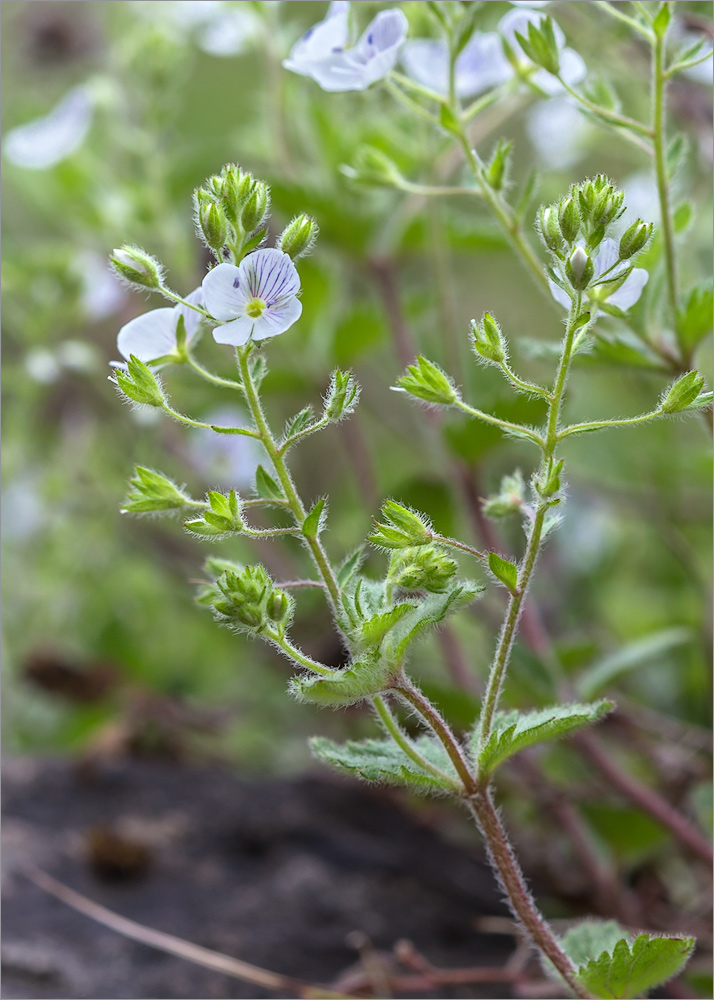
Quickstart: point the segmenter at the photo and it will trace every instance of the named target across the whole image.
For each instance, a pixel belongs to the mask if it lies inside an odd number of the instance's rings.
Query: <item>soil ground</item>
[[[276,995],[133,942],[83,916],[40,890],[21,873],[24,866],[33,863],[98,903],[133,920],[275,971],[313,982],[328,983],[358,960],[351,932],[363,932],[376,949],[389,951],[400,938],[409,939],[432,962],[441,966],[503,965],[514,945],[510,937],[476,932],[475,917],[506,914],[498,890],[478,851],[476,834],[473,854],[449,841],[405,809],[394,795],[328,777],[250,783],[223,769],[137,761],[112,762],[84,772],[71,762],[22,759],[7,762],[4,769],[4,890],[3,997],[7,1000],[78,998],[262,998]],[[419,994],[425,997],[509,997],[507,986],[491,984],[445,988]]]

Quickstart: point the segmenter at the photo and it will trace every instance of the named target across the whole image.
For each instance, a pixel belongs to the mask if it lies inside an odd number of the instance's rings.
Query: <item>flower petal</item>
[[[401,53],[401,61],[408,75],[417,82],[441,94],[446,95],[448,91],[449,61],[447,43],[440,40],[424,39],[417,39],[406,42]],[[457,62],[457,74],[462,55]]]
[[[40,170],[50,168],[75,153],[83,143],[91,125],[94,107],[93,102],[86,88],[82,86],[71,89],[49,114],[11,130],[5,137],[3,151],[8,160],[18,166],[28,169]]]
[[[560,72],[564,82],[570,86],[573,86],[582,81],[585,77],[587,73],[587,66],[579,53],[569,47],[561,50],[560,57]]]
[[[235,319],[218,327],[213,330],[213,336],[216,343],[237,346],[242,346],[250,339],[256,319],[243,315]]]
[[[286,331],[300,318],[302,311],[302,303],[296,298],[291,298],[279,303],[265,311],[255,322],[252,335],[253,340],[258,341],[276,336]]]
[[[504,54],[499,34],[495,32],[475,33],[458,58],[456,64],[456,88],[460,97],[467,98],[478,94],[510,79],[513,74],[513,69]],[[447,58],[447,77],[448,75],[448,56]]]
[[[560,305],[569,310],[571,306],[571,300],[567,293],[553,281],[549,279],[549,285],[552,296]]]
[[[354,57],[365,63],[364,77],[366,87],[387,75],[394,67],[397,61],[399,51],[406,38],[408,30],[408,21],[403,12],[397,8],[379,12],[363,33],[354,50]]]
[[[602,273],[617,263],[619,256],[619,244],[611,238],[605,238],[600,244],[598,250],[598,255],[594,262],[594,278],[598,278]]]
[[[247,291],[242,287],[241,278],[241,270],[232,264],[224,262],[219,264],[208,273],[203,280],[202,287],[205,305],[209,313],[217,319],[224,320],[231,320],[241,313],[247,297]]]
[[[178,323],[178,316],[183,315],[187,341],[190,342],[194,335],[203,316],[194,309],[178,304],[174,309],[176,316],[176,320]],[[197,306],[204,307],[204,301],[203,288],[200,286],[195,289],[187,296],[185,296],[185,300]]]
[[[630,275],[621,287],[609,297],[608,302],[624,311],[626,311],[638,301],[648,281],[649,276],[648,271],[642,268],[634,268]]]
[[[541,163],[551,170],[560,170],[570,168],[581,159],[584,152],[584,140],[589,131],[588,123],[579,111],[572,98],[561,95],[536,103],[527,114],[526,125],[528,135]]]
[[[347,4],[341,4],[336,11],[331,7],[326,18],[309,29],[293,47],[288,58],[282,63],[285,68],[301,75],[312,76],[315,64],[329,58],[331,54],[342,51],[348,40],[348,22],[349,8]]]
[[[133,353],[142,362],[147,363],[172,352],[176,347],[176,333],[177,315],[173,308],[162,308],[150,311],[132,320],[120,329],[117,339],[117,347],[122,356],[128,360]]]
[[[260,298],[267,303],[284,298],[296,295],[300,288],[300,281],[298,273],[289,255],[277,249],[262,249],[248,255],[241,263],[238,269],[233,268],[240,283],[237,287],[247,296]],[[230,265],[219,265],[212,273]]]

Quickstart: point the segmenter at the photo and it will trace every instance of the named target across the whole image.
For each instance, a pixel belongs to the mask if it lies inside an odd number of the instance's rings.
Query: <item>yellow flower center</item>
[[[246,304],[246,314],[251,318],[259,318],[266,308],[266,304],[261,298],[255,298]]]

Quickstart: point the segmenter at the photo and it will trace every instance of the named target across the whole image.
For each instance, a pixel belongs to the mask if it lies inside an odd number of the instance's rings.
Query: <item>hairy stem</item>
[[[372,703],[380,721],[389,735],[405,754],[422,769],[434,775],[444,782],[448,782],[455,794],[459,794],[461,790],[460,786],[441,770],[423,757],[417,750],[412,742],[402,731],[382,696],[378,695],[372,698]]]
[[[671,203],[670,185],[666,159],[666,131],[665,108],[666,86],[665,63],[665,37],[656,36],[653,41],[652,56],[652,129],[654,141],[655,161],[655,169],[660,209],[668,300],[673,322],[676,330],[678,315],[678,286],[676,252]]]
[[[484,836],[492,863],[499,874],[504,889],[508,896],[513,912],[543,953],[551,962],[576,996],[580,998],[592,998],[591,994],[578,982],[573,964],[563,951],[548,924],[535,906],[488,789],[484,789],[469,797],[468,804],[474,818]]]

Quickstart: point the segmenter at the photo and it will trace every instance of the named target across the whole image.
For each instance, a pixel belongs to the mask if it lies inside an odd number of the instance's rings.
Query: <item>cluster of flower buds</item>
[[[293,610],[293,601],[288,593],[276,587],[261,565],[242,567],[236,564],[231,568],[225,569],[213,585],[205,590],[199,600],[212,606],[219,620],[239,630],[256,634],[265,631],[275,631],[282,636],[288,626]]]
[[[162,287],[164,274],[162,266],[159,261],[138,247],[126,245],[118,249],[114,249],[110,257],[110,263],[117,276],[129,284],[137,287],[149,289],[158,289]]]
[[[332,422],[338,422],[350,414],[354,409],[359,399],[360,387],[351,372],[344,372],[338,369],[332,373],[330,385],[324,399],[324,418]]]
[[[506,361],[507,357],[506,344],[498,324],[491,314],[485,313],[480,323],[471,320],[471,328],[473,339],[473,350],[480,357],[486,361],[500,365]]]
[[[220,256],[223,247],[240,245],[258,231],[267,218],[270,205],[270,189],[266,183],[258,180],[235,164],[227,164],[218,175],[214,175],[194,192],[195,217],[198,232],[209,247]]]
[[[445,553],[441,547],[432,544],[399,549],[394,551],[391,557],[387,577],[387,585],[409,591],[426,591],[432,593],[444,593],[457,572],[457,563]]]

